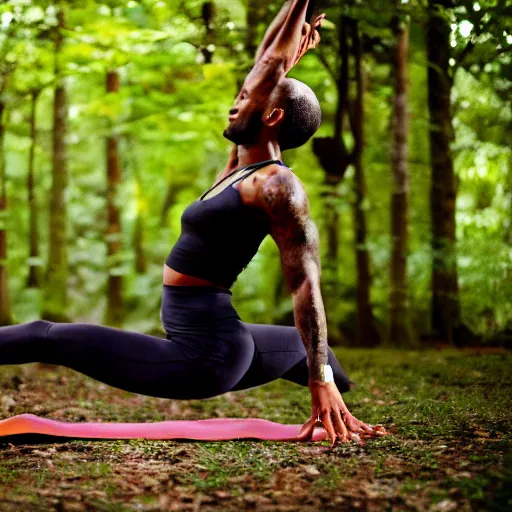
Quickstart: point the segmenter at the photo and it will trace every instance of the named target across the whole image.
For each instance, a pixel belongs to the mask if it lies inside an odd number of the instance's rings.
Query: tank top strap
[[[253,164],[247,168],[243,169],[243,174],[232,181],[231,185],[238,182],[243,180],[249,176],[253,173],[269,165],[274,164],[278,164],[282,166],[286,166],[279,160],[273,159],[274,160],[269,160],[257,163],[258,164]]]
[[[231,182],[229,186],[242,180],[254,172],[262,168],[272,164],[278,164],[286,167],[284,163],[277,159],[271,159],[251,164],[242,169],[233,171],[224,177],[218,182],[211,187],[200,196],[199,200],[201,200],[210,192],[215,188],[222,183],[231,176],[238,172],[242,174],[236,178]]]

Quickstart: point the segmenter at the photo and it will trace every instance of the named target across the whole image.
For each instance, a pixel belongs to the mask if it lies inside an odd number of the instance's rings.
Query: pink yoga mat
[[[282,424],[263,419],[253,418],[242,419],[234,418],[217,418],[201,420],[177,420],[148,423],[73,423],[43,418],[30,414],[22,414],[0,421],[0,437],[19,434],[41,434],[60,437],[104,439],[184,439],[217,441],[244,438],[278,441],[294,441],[299,433],[302,425],[298,424]],[[313,434],[312,441],[322,441],[328,438],[326,430],[321,427],[316,427]]]

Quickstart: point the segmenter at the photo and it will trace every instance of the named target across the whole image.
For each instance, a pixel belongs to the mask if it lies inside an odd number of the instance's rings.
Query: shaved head
[[[296,148],[304,144],[310,139],[320,126],[322,117],[320,105],[316,96],[312,89],[304,83],[292,78],[285,78],[279,82],[274,90],[270,99],[272,106],[283,108],[284,112],[284,117],[280,127],[279,138],[279,143],[281,150]]]

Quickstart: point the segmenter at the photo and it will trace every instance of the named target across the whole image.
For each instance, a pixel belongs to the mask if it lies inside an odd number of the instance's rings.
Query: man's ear
[[[263,119],[263,121],[265,125],[270,127],[274,126],[282,120],[284,116],[284,110],[281,108],[274,108],[269,112],[271,113],[265,113]]]

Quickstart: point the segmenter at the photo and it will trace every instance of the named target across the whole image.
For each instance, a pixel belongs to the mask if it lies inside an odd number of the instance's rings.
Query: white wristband
[[[325,382],[332,382],[334,381],[332,367],[329,365],[321,365],[323,377],[322,381]]]

